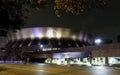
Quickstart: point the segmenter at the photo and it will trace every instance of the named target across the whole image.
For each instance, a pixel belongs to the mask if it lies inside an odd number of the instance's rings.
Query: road
[[[26,65],[22,64],[0,64],[0,75],[120,75],[120,68],[114,67],[97,66],[91,67],[87,67],[75,66],[77,65],[73,66],[70,66],[66,65],[68,66],[62,65],[63,66],[58,65],[54,65],[42,64],[24,64]]]

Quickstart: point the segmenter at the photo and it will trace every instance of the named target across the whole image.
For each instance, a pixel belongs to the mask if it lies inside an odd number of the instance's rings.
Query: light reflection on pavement
[[[63,65],[65,66],[56,65],[40,64],[24,64],[26,65],[22,64],[0,64],[0,68],[3,68],[5,69],[3,70],[0,69],[0,75],[120,75],[120,69],[116,67],[109,67],[101,66],[87,67],[83,67],[75,65],[76,66],[67,66]]]

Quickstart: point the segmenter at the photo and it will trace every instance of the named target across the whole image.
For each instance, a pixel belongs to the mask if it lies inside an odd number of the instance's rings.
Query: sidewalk
[[[22,61],[0,61],[0,64],[24,64],[26,62]]]

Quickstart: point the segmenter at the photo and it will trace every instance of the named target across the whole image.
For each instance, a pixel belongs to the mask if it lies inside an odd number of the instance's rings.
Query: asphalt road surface
[[[109,67],[101,66],[87,67],[75,66],[77,65],[73,66],[71,66],[65,65],[67,66],[63,65],[56,65],[40,64],[0,64],[0,75],[120,75],[120,68],[116,67]]]

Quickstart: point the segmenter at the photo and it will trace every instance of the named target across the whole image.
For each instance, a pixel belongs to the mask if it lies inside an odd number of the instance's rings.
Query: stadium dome
[[[80,35],[73,32],[68,28],[51,27],[35,27],[31,28],[27,28],[21,29],[22,30],[15,32],[17,33],[9,32],[8,37],[9,35],[8,40],[7,46],[8,46],[14,49],[15,48],[22,48],[24,50],[29,52],[30,51],[44,51],[57,50],[66,48],[77,47],[81,47],[90,45],[89,42],[79,39]]]

